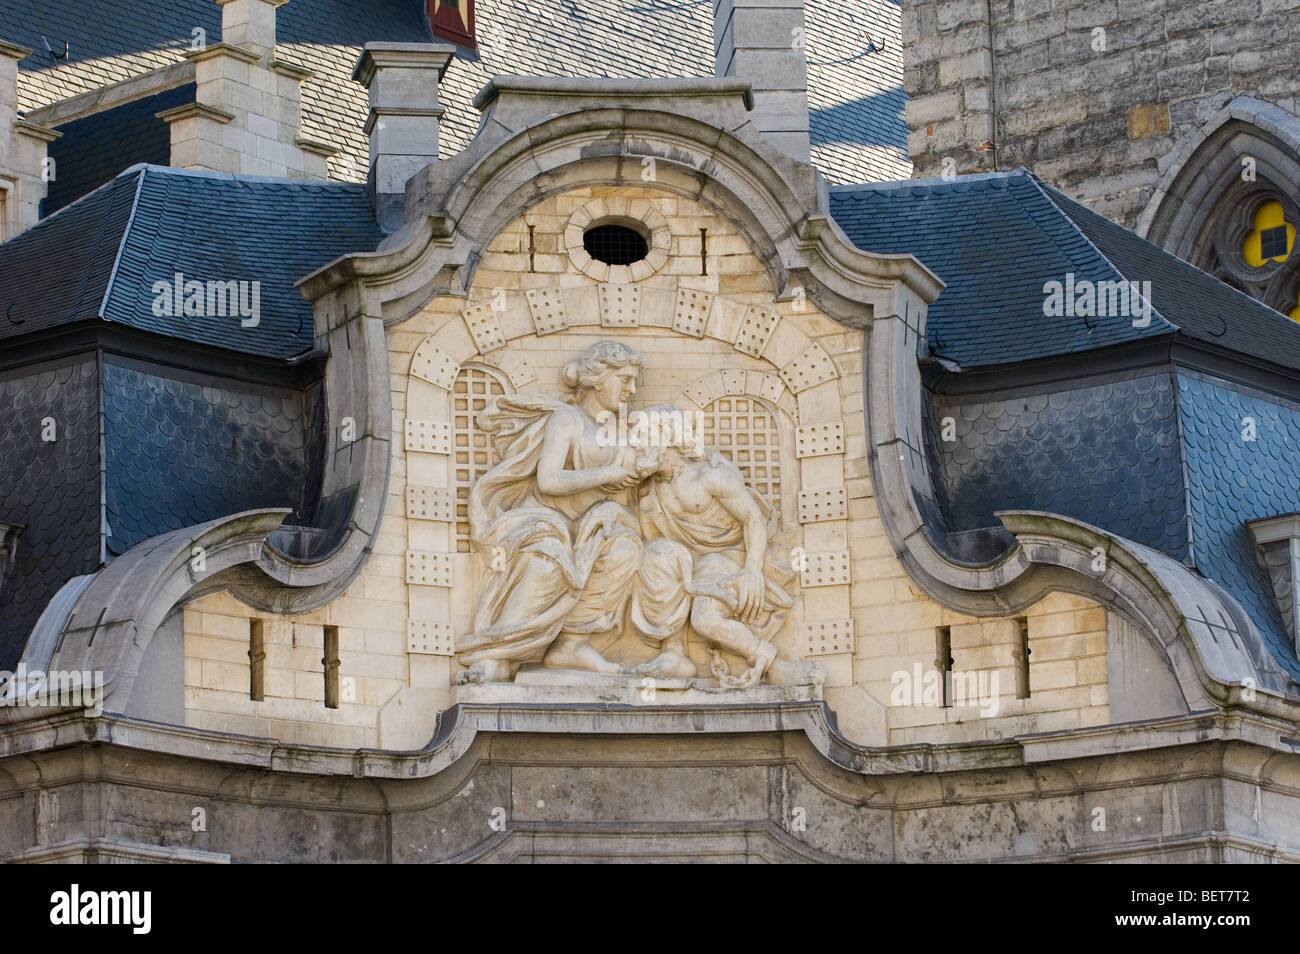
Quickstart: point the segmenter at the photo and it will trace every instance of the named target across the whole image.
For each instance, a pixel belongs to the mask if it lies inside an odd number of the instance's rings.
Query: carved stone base
[[[710,678],[670,679],[651,679],[629,675],[604,675],[578,670],[525,667],[517,675],[514,683],[492,683],[458,686],[454,690],[457,703],[502,704],[562,704],[585,703],[635,705],[681,705],[756,704],[821,701],[821,687],[760,685],[747,689],[722,689]]]

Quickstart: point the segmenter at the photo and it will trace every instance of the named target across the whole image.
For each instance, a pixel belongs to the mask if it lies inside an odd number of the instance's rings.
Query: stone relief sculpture
[[[500,396],[480,414],[478,426],[490,434],[499,460],[470,490],[469,509],[472,540],[493,567],[476,607],[473,632],[456,643],[462,683],[510,681],[525,664],[611,675],[625,671],[590,644],[593,637],[635,632],[661,652],[634,670],[635,675],[687,679],[698,674],[686,651],[688,624],[714,650],[713,672],[723,687],[744,688],[763,680],[784,684],[819,684],[826,678],[819,663],[782,660],[769,639],[782,625],[793,602],[790,570],[781,570],[769,555],[769,516],[735,467],[718,453],[676,437],[670,441],[611,441],[608,423],[635,393],[643,362],[637,350],[616,341],[595,342],[563,369],[563,380],[570,393],[565,401],[531,393]],[[735,677],[728,671],[720,649],[740,655],[749,667]]]

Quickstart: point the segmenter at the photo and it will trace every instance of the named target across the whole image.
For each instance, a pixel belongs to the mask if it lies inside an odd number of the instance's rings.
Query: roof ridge
[[[1218,283],[1233,294],[1253,306],[1262,308],[1285,321],[1292,321],[1288,316],[1229,283],[1222,280],[1174,254],[1155,243],[1131,230],[1125,229],[1135,239],[1145,244],[1171,261],[1205,275]],[[1121,229],[1125,228],[1048,184],[1044,183],[1044,187],[1085,212],[1101,219],[1107,223]],[[1182,333],[1182,326],[1174,325]]]
[[[1002,170],[990,172],[958,175],[950,178],[938,177],[914,178],[865,183],[848,183],[834,184],[829,187],[831,192],[854,190],[866,190],[875,192],[896,191],[914,188],[934,188],[953,187],[961,184],[984,181],[1007,180],[1024,176],[1033,176],[1022,166],[1010,171]]]
[[[114,260],[97,315],[100,319],[107,320],[107,308],[122,259],[135,220],[143,185],[149,169],[148,164],[138,164],[139,174],[135,191],[132,201],[129,216],[120,238]],[[136,169],[137,165],[130,168]]]
[[[230,173],[199,169],[190,169],[146,163],[139,163],[126,171],[141,169],[168,177],[206,179],[235,182],[298,186],[313,188],[334,188],[355,191],[364,191],[367,187],[367,183],[358,183],[327,179],[318,179],[283,176],[268,176],[239,173]]]
[[[1094,242],[1089,238],[1072,218],[1053,198],[1035,174],[1026,170],[1025,177],[1052,207],[1058,211],[1067,228],[1079,236],[1100,260],[1120,279],[1125,283],[1132,284],[1128,278]],[[1151,312],[1175,332],[1181,332],[1181,327],[1168,319],[1156,308],[1153,300],[1146,300]],[[1140,288],[1132,290],[1141,298]]]

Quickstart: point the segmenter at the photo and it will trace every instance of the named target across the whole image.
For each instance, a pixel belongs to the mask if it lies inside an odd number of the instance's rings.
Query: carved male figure
[[[749,668],[737,678],[714,668],[723,686],[748,687],[765,678],[775,684],[820,684],[825,678],[824,668],[815,661],[794,662],[781,658],[769,638],[779,630],[794,600],[786,589],[794,574],[776,565],[769,552],[769,517],[735,465],[720,454],[682,441],[668,445],[660,467],[642,487],[638,507],[641,530],[647,541],[642,552],[630,612],[633,623],[644,637],[662,642],[662,653],[633,671],[637,674],[662,678],[696,676],[696,666],[685,653],[686,622],[715,649],[725,649],[745,659]],[[669,404],[645,409],[642,413],[665,416],[682,413]]]

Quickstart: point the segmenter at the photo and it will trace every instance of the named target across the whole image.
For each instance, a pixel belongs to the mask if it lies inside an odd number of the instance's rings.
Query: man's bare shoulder
[[[743,476],[734,463],[718,451],[710,449],[695,466],[704,481],[706,487],[716,496],[731,496],[747,491]]]

